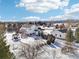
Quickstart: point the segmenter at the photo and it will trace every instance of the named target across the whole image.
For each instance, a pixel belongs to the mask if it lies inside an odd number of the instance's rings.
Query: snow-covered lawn
[[[37,59],[79,59],[79,49],[75,55],[66,55],[61,53],[61,48],[64,47],[65,41],[64,40],[56,39],[54,45],[53,43],[50,45],[46,45],[41,48],[43,49],[47,52],[42,53],[41,55],[37,56]],[[10,33],[7,32],[5,35],[6,37],[6,39],[5,39],[8,45],[10,45],[10,51],[14,53],[15,54],[17,59],[26,59],[23,57],[18,57],[20,51],[20,47],[21,48],[23,47],[21,46],[23,43],[26,44],[33,45],[33,46],[37,44],[46,43],[46,40],[40,38],[40,40],[35,40],[34,37],[28,37],[25,39],[21,39],[20,37],[21,40],[17,42],[14,42],[12,39],[12,35],[16,32]],[[75,44],[74,46],[76,47],[79,48],[78,45],[79,47],[79,44]]]

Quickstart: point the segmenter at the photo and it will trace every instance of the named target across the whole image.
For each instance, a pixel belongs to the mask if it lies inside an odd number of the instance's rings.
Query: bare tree
[[[43,53],[47,51],[44,49],[43,50],[43,46],[46,44],[40,44],[33,46],[31,46],[27,44],[23,44],[22,47],[21,51],[20,54],[21,52],[20,56],[25,57],[25,59],[38,59],[36,58],[42,54]]]

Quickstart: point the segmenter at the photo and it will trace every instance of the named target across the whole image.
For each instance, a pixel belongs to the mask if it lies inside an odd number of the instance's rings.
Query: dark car
[[[17,34],[13,34],[12,39],[15,43],[16,42],[20,40]]]

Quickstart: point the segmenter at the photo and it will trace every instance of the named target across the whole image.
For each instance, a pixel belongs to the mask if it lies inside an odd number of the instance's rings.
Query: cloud
[[[48,18],[51,20],[55,20],[53,21],[58,20],[63,20],[72,19],[76,19],[74,20],[79,19],[79,3],[78,3],[73,5],[68,9],[64,9],[64,14],[62,15],[52,16]]]
[[[66,20],[67,18],[67,16],[65,15],[56,15],[58,16],[53,16],[49,17],[49,20],[57,21],[58,20]]]
[[[35,16],[32,16],[28,17],[23,17],[22,20],[25,21],[50,21],[47,19],[42,18]]]
[[[76,20],[77,19],[78,20],[79,19],[79,15],[77,15],[77,16],[73,14],[74,15],[68,14],[63,14],[65,15],[61,15],[53,16],[49,17],[49,20],[56,21],[62,20],[75,19]]]
[[[40,17],[32,16],[28,17],[23,17],[22,19],[25,21],[39,21],[40,19]]]
[[[18,7],[23,7],[27,10],[34,12],[41,13],[45,13],[51,10],[65,7],[66,6],[68,6],[69,0],[20,0],[20,2],[15,6]]]
[[[9,20],[5,19],[0,19],[0,22],[19,22],[19,20],[13,19],[15,20],[11,19],[7,19]]]
[[[65,9],[65,14],[72,14],[79,13],[79,3],[72,5],[70,9]]]

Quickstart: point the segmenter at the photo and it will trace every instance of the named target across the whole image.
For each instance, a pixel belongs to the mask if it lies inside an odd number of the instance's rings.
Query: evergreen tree
[[[75,42],[79,43],[79,28],[77,28],[75,33],[75,37],[77,41]]]
[[[5,38],[3,33],[0,32],[0,59],[12,59],[12,53],[10,53],[9,48],[10,47],[6,45],[6,41],[4,41],[4,37]]]
[[[61,51],[66,54],[67,53],[71,53],[72,54],[73,53],[74,55],[75,51],[75,50],[72,43],[74,39],[73,33],[71,29],[70,28],[67,32],[66,39],[66,44],[62,49]]]
[[[73,42],[74,38],[73,33],[71,29],[70,28],[67,32],[66,39],[67,42]]]

